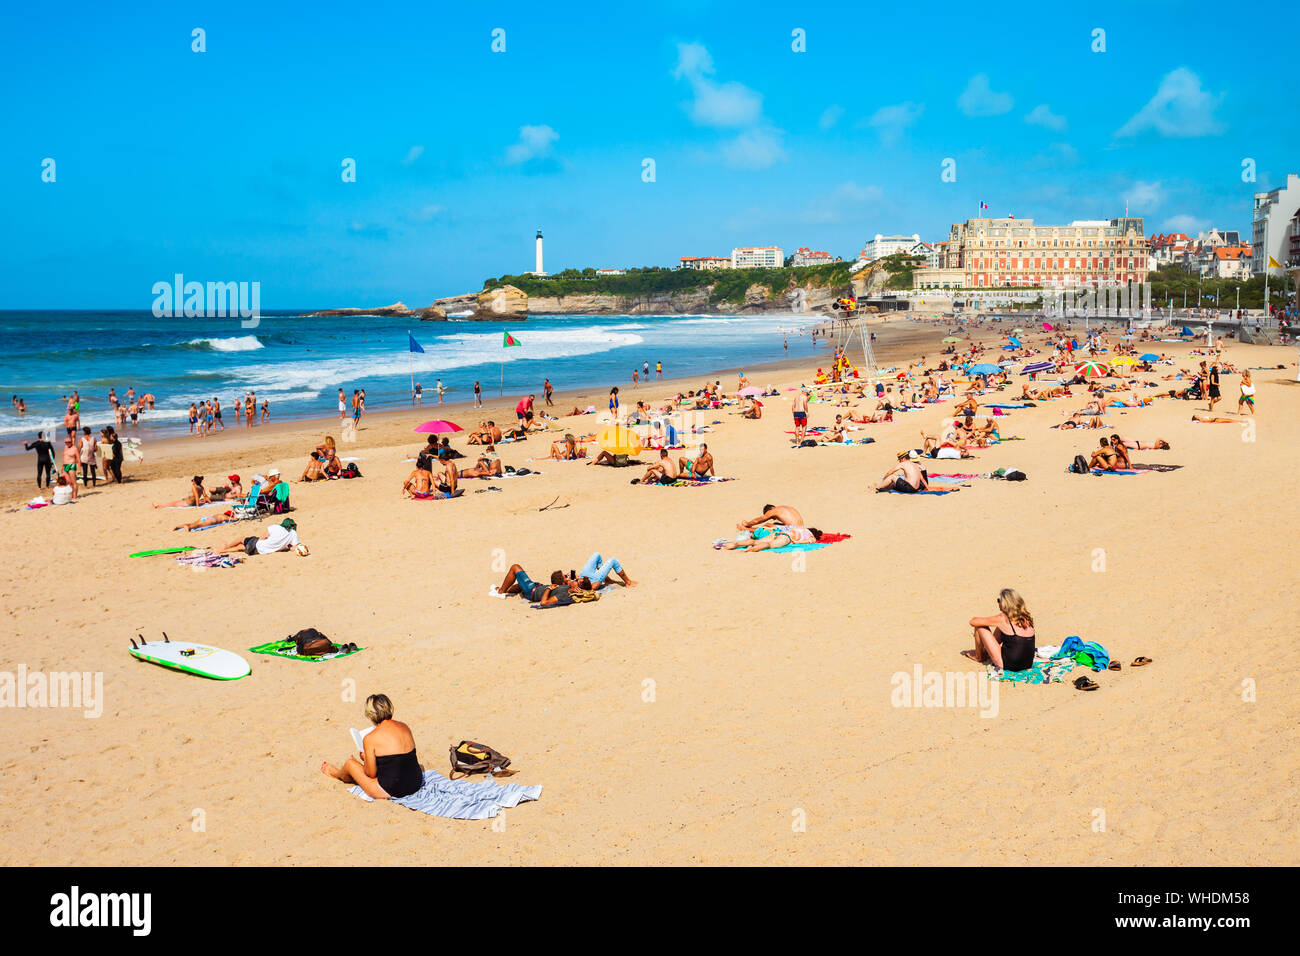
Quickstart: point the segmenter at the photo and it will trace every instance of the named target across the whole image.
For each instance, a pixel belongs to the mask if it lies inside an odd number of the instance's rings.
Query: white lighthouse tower
[[[543,234],[539,227],[536,234],[536,267],[534,273],[535,275],[542,276],[546,274],[543,267]]]

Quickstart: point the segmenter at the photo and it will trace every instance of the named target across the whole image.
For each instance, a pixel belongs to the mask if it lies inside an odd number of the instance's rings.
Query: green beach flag
[[[522,346],[522,343],[508,332],[503,332],[503,348],[514,347]]]

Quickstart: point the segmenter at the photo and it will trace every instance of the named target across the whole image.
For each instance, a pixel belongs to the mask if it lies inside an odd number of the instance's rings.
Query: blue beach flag
[[[424,353],[425,350],[416,341],[408,330],[409,347],[409,351],[413,353]]]

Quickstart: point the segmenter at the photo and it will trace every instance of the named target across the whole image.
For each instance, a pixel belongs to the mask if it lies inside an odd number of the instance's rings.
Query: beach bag
[[[350,462],[340,471],[340,477],[346,479],[358,478],[363,477],[355,462]]]
[[[1081,455],[1077,454],[1074,458],[1073,462],[1068,469],[1071,473],[1082,474],[1086,474],[1090,472],[1087,460]]]
[[[462,740],[459,744],[452,746],[449,750],[451,769],[449,779],[457,779],[457,774],[464,776],[477,773],[489,773],[496,774],[506,771],[511,762],[509,758],[488,746],[474,741]]]
[[[329,638],[314,628],[305,628],[288,638],[295,642],[296,651],[299,655],[313,657],[320,656],[334,652],[335,646]]]

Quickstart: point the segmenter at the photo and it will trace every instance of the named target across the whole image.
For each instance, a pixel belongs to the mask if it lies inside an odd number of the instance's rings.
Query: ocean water
[[[122,435],[158,436],[188,432],[189,403],[218,397],[230,426],[230,407],[249,390],[270,401],[273,422],[336,415],[338,389],[366,388],[368,410],[410,404],[411,368],[425,390],[424,404],[436,403],[435,382],[441,377],[449,401],[471,399],[473,382],[480,380],[485,397],[497,396],[503,371],[505,395],[539,393],[547,376],[557,389],[630,384],[632,369],[662,361],[665,376],[672,377],[814,354],[806,316],[562,316],[529,318],[525,323],[438,322],[372,317],[303,318],[297,313],[264,313],[257,328],[244,329],[237,318],[157,318],[147,311],[0,311],[0,396],[22,396],[28,411],[20,417],[8,397],[0,401],[0,453],[12,453],[39,431],[60,429],[67,395],[80,392],[82,423],[97,428],[114,420],[107,398],[110,387],[124,400],[128,388],[155,395],[156,407],[134,428],[125,424]],[[503,349],[503,331],[508,329],[523,345]],[[425,351],[409,353],[408,330]]]

